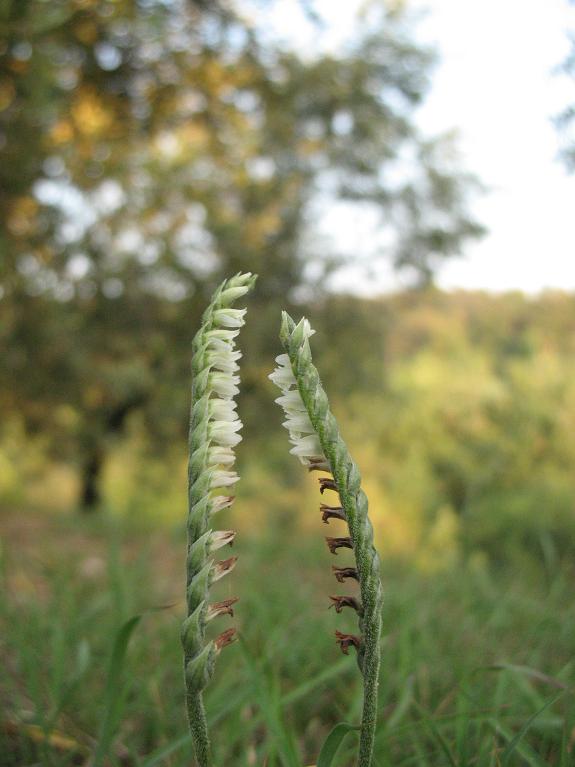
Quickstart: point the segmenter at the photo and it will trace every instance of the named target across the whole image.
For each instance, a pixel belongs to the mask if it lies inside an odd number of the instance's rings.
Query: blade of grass
[[[567,684],[536,669],[525,666],[501,663],[485,667],[485,670],[490,670],[497,671],[506,670],[519,673],[527,676],[535,680],[543,682],[558,689],[564,690],[568,690],[571,688]]]
[[[283,763],[289,767],[300,767],[301,763],[294,740],[293,735],[286,729],[282,716],[282,708],[278,692],[274,689],[273,678],[270,680],[266,669],[261,667],[261,663],[258,664],[248,647],[244,638],[240,636],[240,643],[250,674],[255,696],[257,697],[260,711],[275,741],[271,746],[275,745]]]
[[[506,767],[513,752],[518,746],[522,739],[531,727],[539,715],[556,702],[565,692],[561,691],[551,698],[537,711],[531,716],[516,735],[514,736],[505,749],[502,755],[502,766]]]
[[[393,730],[403,718],[409,709],[413,699],[413,694],[415,679],[414,675],[411,675],[406,682],[400,700],[388,719],[383,721],[381,728],[382,730]]]
[[[430,730],[433,736],[438,743],[448,762],[451,767],[458,767],[457,764],[445,739],[436,725],[436,723],[426,710],[416,701],[413,702],[415,706],[423,716],[423,720]]]
[[[165,745],[148,756],[140,765],[140,767],[154,767],[159,764],[163,763],[166,758],[176,752],[185,747],[188,747],[191,743],[191,734],[187,734]]]
[[[142,615],[135,615],[122,625],[116,634],[114,641],[107,674],[106,686],[104,696],[105,710],[95,751],[92,767],[101,767],[104,759],[108,753],[119,722],[123,701],[123,668],[128,645],[133,632],[141,619]]]
[[[341,675],[346,669],[350,671],[353,667],[352,662],[349,658],[344,657],[325,670],[300,685],[286,694],[282,696],[281,701],[282,705],[287,706],[297,701],[306,696],[317,687],[333,678]]]
[[[318,758],[316,767],[331,767],[334,759],[344,738],[351,732],[361,730],[358,726],[351,725],[347,723],[338,723],[331,731],[328,735],[322,747]]]

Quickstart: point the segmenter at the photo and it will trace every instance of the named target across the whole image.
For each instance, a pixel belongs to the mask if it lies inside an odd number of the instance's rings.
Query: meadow
[[[383,566],[384,601],[379,722],[375,752],[377,767],[412,765],[427,767],[571,766],[575,759],[575,606],[572,593],[575,486],[573,482],[575,390],[573,360],[575,302],[562,294],[536,298],[431,292],[370,302],[343,298],[312,307],[318,363],[344,435],[362,471]],[[180,628],[185,611],[186,417],[189,380],[171,383],[168,391],[185,406],[161,441],[136,411],[123,432],[107,439],[99,509],[79,510],[80,466],[57,432],[27,433],[12,414],[0,427],[0,657],[0,765],[169,765],[191,765],[192,751],[185,715]],[[238,452],[240,481],[234,509],[222,511],[219,526],[240,531],[233,551],[240,559],[232,575],[214,586],[214,600],[240,596],[234,620],[219,618],[214,634],[234,624],[241,640],[222,652],[206,697],[216,764],[243,767],[307,767],[315,764],[323,741],[337,722],[357,723],[361,708],[361,685],[355,657],[340,654],[333,632],[354,630],[353,617],[328,610],[329,594],[340,592],[330,566],[352,564],[344,551],[332,559],[322,537],[339,534],[338,521],[322,524],[316,476],[305,474],[289,454],[273,387],[267,379],[274,353],[267,323],[248,323],[244,330],[243,393],[238,407],[246,426]],[[352,767],[357,736],[350,732],[337,754],[334,767]],[[59,409],[53,415],[70,423],[70,409]]]
[[[185,719],[179,629],[184,607],[181,596],[184,565],[184,525],[135,527],[110,515],[94,520],[27,511],[3,514],[1,629],[2,676],[0,686],[2,701],[1,767],[21,765],[190,765],[191,747]],[[400,561],[384,561],[385,602],[379,722],[375,764],[437,766],[572,765],[575,745],[574,665],[575,607],[572,600],[573,564],[559,561],[526,571],[496,567],[472,559],[431,575]],[[334,641],[334,628],[342,628],[342,618],[327,610],[327,596],[333,589],[328,552],[318,545],[323,526],[317,518],[318,537],[302,537],[296,527],[283,529],[281,536],[243,539],[232,590],[242,595],[236,616],[242,639],[223,653],[206,698],[218,765],[297,767],[313,764],[323,739],[337,721],[355,722],[361,707],[359,677],[354,658],[341,655]],[[351,734],[336,758],[337,767],[352,765],[354,744]],[[231,586],[224,581],[219,593],[229,597]]]

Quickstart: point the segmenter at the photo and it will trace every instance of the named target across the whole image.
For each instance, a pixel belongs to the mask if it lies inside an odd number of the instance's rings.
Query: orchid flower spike
[[[305,318],[297,324],[283,312],[280,337],[285,351],[276,358],[277,367],[269,377],[282,391],[276,401],[284,410],[286,419],[283,425],[288,430],[292,453],[310,470],[324,471],[328,475],[319,477],[320,492],[333,491],[339,495],[334,504],[321,503],[320,509],[324,523],[347,524],[348,535],[325,538],[331,553],[338,554],[338,549],[352,549],[355,557],[355,567],[337,567],[332,569],[338,582],[343,583],[346,578],[358,581],[359,595],[330,596],[331,604],[339,614],[347,606],[358,614],[360,636],[336,632],[336,641],[346,655],[351,647],[355,648],[363,679],[364,695],[359,750],[358,767],[372,767],[377,707],[377,695],[380,658],[379,644],[381,629],[382,590],[379,571],[379,559],[373,544],[373,530],[369,519],[367,498],[361,487],[361,476],[341,437],[316,368],[313,364],[309,341],[314,332]]]
[[[233,616],[232,606],[237,598],[210,603],[209,592],[211,584],[228,574],[236,564],[236,556],[216,562],[213,556],[220,548],[233,543],[235,531],[213,529],[215,514],[233,503],[234,497],[227,494],[213,494],[237,484],[239,476],[233,469],[235,458],[234,449],[241,440],[240,431],[242,424],[238,416],[234,399],[239,390],[238,362],[242,355],[235,347],[235,339],[244,323],[245,309],[231,308],[234,302],[245,295],[253,287],[256,277],[248,273],[237,275],[223,282],[213,295],[192,345],[192,397],[189,438],[188,492],[189,501],[187,575],[187,616],[182,628],[187,710],[197,760],[200,767],[211,767],[210,745],[202,694],[213,673],[217,655],[234,640],[235,629],[229,628],[212,640],[205,639],[208,622],[223,615]]]

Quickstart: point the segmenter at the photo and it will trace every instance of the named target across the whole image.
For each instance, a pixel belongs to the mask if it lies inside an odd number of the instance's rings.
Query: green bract
[[[282,391],[282,396],[276,400],[284,409],[287,419],[284,423],[290,434],[291,450],[309,470],[325,471],[332,475],[320,477],[320,491],[332,490],[339,495],[339,504],[331,506],[322,503],[320,508],[324,523],[332,519],[346,521],[350,535],[326,539],[330,551],[335,554],[339,548],[351,548],[355,555],[356,567],[334,567],[334,574],[340,584],[349,579],[358,580],[360,597],[344,595],[330,597],[337,612],[348,606],[358,612],[360,636],[336,632],[336,638],[343,652],[347,654],[352,645],[357,650],[358,662],[363,677],[364,697],[358,763],[359,767],[371,767],[377,712],[377,696],[380,655],[379,645],[381,626],[382,592],[378,556],[373,544],[373,531],[368,516],[368,500],[361,487],[361,477],[339,433],[337,423],[329,408],[329,403],[317,370],[313,363],[308,339],[313,333],[307,320],[303,318],[297,325],[284,311],[280,336],[286,353],[277,358],[278,366],[270,377]]]
[[[239,390],[238,361],[242,355],[235,347],[235,339],[244,323],[245,309],[235,309],[230,306],[251,289],[256,278],[250,274],[239,274],[223,283],[216,291],[202,318],[202,324],[192,343],[192,397],[189,438],[188,492],[189,507],[186,598],[188,615],[182,627],[182,641],[184,652],[187,710],[198,763],[202,767],[211,765],[210,747],[202,694],[213,673],[217,656],[223,647],[233,641],[235,629],[229,629],[210,641],[205,641],[206,626],[210,620],[224,614],[233,615],[232,608],[236,598],[214,603],[209,602],[209,586],[234,568],[236,557],[216,562],[212,555],[221,547],[232,543],[235,532],[213,530],[214,514],[233,503],[233,496],[212,493],[218,489],[230,487],[240,479],[232,469],[235,459],[233,449],[241,440],[239,433],[242,425],[237,414],[234,399]]]

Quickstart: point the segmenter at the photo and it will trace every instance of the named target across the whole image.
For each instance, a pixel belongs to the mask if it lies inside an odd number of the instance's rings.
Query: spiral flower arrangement
[[[240,478],[233,470],[235,459],[234,449],[241,440],[239,433],[242,425],[237,414],[234,398],[239,391],[238,361],[242,355],[235,347],[235,340],[244,322],[245,309],[232,309],[232,304],[252,288],[256,278],[249,273],[237,275],[220,284],[203,316],[201,326],[192,343],[192,397],[189,439],[188,492],[187,602],[187,616],[182,627],[187,712],[197,760],[200,767],[211,765],[210,744],[203,700],[203,691],[213,674],[216,659],[221,650],[235,639],[235,629],[229,628],[212,640],[205,640],[208,622],[222,615],[233,615],[233,606],[237,598],[210,603],[209,592],[211,585],[229,573],[236,564],[236,556],[216,562],[213,555],[221,547],[232,544],[236,532],[228,530],[212,530],[213,520],[217,512],[232,505],[235,497],[214,492],[234,485]]]
[[[282,406],[286,415],[284,425],[288,430],[292,446],[291,451],[309,471],[319,470],[329,474],[319,478],[320,492],[333,491],[339,496],[335,505],[321,503],[320,510],[325,524],[332,520],[347,522],[348,536],[327,537],[326,541],[331,554],[337,554],[339,548],[353,549],[356,567],[333,567],[334,576],[340,584],[353,579],[359,583],[359,598],[354,595],[330,596],[331,604],[339,614],[346,606],[358,614],[360,635],[346,634],[336,630],[336,641],[346,655],[352,646],[357,652],[358,663],[363,679],[364,696],[359,748],[358,767],[371,767],[377,714],[377,700],[380,657],[379,644],[381,629],[382,590],[379,569],[379,559],[373,544],[373,531],[368,515],[368,500],[361,487],[360,473],[341,437],[317,370],[312,361],[309,339],[314,332],[305,318],[297,324],[284,311],[280,336],[285,352],[277,357],[277,367],[270,377],[283,393],[276,401]]]

